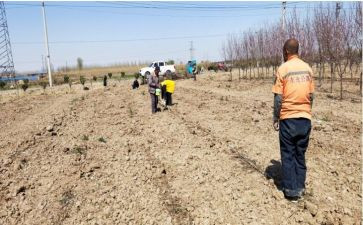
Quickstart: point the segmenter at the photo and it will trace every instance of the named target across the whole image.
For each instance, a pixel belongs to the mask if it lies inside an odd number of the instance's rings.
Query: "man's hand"
[[[279,131],[279,121],[277,120],[278,121],[274,121],[273,126],[275,130],[275,131]]]

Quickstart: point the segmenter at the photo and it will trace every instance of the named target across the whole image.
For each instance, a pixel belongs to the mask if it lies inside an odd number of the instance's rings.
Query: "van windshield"
[[[154,62],[153,64],[152,62],[149,66],[149,67],[153,67]]]

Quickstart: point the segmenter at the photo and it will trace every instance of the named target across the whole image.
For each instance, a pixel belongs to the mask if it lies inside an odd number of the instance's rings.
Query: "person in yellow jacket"
[[[171,80],[171,79],[170,75],[167,75],[166,78],[161,84],[162,90],[164,85],[165,87],[165,95],[163,96],[165,99],[167,107],[172,105],[172,94],[174,93],[175,87],[175,81]]]

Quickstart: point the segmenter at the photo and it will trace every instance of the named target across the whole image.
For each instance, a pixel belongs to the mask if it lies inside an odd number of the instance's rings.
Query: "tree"
[[[174,63],[174,60],[168,60],[167,63],[169,65],[174,65],[175,61]]]
[[[82,70],[83,68],[83,59],[79,57],[77,59],[77,66],[78,70]]]

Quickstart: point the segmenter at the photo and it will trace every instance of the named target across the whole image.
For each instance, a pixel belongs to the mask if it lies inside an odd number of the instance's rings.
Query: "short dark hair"
[[[299,48],[299,43],[296,39],[292,38],[286,41],[284,45],[284,49],[290,54],[298,54]]]

